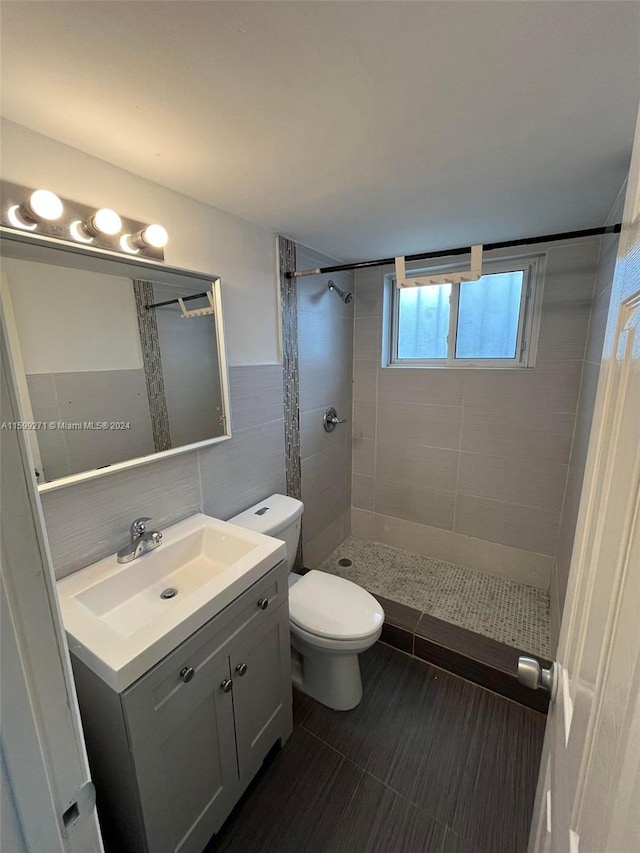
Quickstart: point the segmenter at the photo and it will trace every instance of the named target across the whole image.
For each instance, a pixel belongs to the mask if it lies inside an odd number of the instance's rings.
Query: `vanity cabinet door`
[[[260,767],[267,753],[278,739],[286,740],[292,729],[292,699],[289,621],[288,605],[285,603],[252,630],[243,632],[234,642],[230,659],[233,684],[233,696],[240,777],[243,787],[251,780]]]
[[[228,647],[212,643],[210,656],[202,658],[202,647],[193,649],[195,667],[191,673],[189,665],[189,642],[179,656],[174,654],[152,671],[152,675],[132,689],[125,701],[127,723],[148,845],[149,853],[167,853],[178,850],[182,853],[200,853],[210,838],[219,828],[240,795]],[[195,659],[197,650],[201,653],[199,663]]]

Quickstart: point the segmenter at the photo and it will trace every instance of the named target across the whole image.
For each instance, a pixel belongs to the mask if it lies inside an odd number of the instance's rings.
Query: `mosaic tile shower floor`
[[[549,597],[546,592],[527,585],[492,576],[443,561],[418,555],[382,544],[349,536],[320,566],[321,570],[338,575],[359,584],[371,592],[416,609],[519,649],[548,658],[550,648]],[[338,561],[344,558],[352,560],[352,566],[340,567]]]

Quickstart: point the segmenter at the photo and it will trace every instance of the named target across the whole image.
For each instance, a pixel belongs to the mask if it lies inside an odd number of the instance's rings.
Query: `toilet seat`
[[[290,617],[292,624],[306,634],[314,637],[337,641],[363,640],[370,637],[380,630],[384,621],[384,611],[378,601],[364,589],[348,580],[317,570],[311,570],[296,582],[289,590]]]

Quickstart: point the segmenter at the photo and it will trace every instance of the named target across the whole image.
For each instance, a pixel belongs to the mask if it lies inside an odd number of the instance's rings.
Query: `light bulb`
[[[96,232],[112,236],[117,234],[122,228],[122,222],[119,215],[111,209],[104,208],[99,210],[90,218],[89,222],[93,229],[89,228],[89,230],[95,230]]]
[[[142,233],[143,238],[146,243],[155,248],[162,248],[168,243],[168,234],[165,228],[158,224],[151,224],[144,229]]]
[[[38,189],[32,193],[29,199],[24,206],[24,213],[29,217],[38,221],[42,220],[53,221],[59,219],[63,212],[63,205],[59,197],[51,191],[43,189]]]
[[[159,249],[164,247],[168,241],[168,234],[165,228],[158,224],[152,224],[145,227],[139,231],[131,238],[134,245],[140,248],[151,247]]]

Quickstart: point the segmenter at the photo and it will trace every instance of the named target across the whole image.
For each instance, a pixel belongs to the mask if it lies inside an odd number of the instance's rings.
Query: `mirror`
[[[98,252],[89,254],[30,242],[29,238],[9,239],[2,238],[2,313],[20,393],[23,416],[28,429],[40,490],[46,490],[196,447],[229,438],[228,386],[224,351],[219,280],[148,262],[134,263]]]

